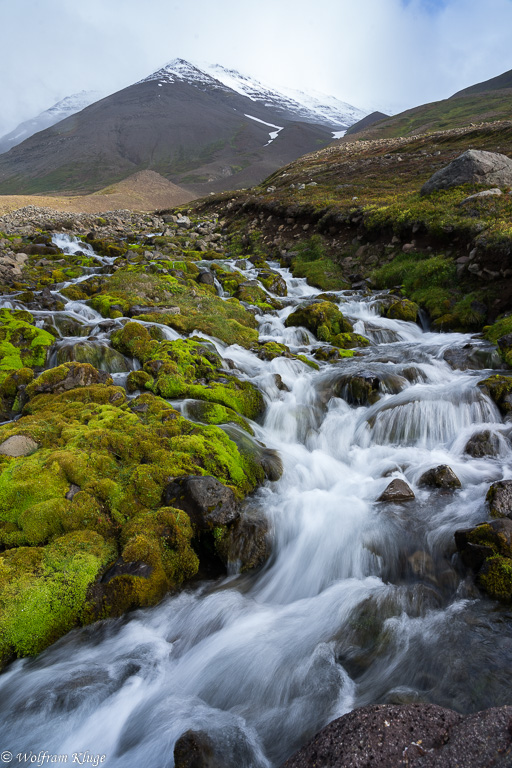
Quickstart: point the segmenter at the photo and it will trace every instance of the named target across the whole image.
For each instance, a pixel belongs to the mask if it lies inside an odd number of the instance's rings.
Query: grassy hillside
[[[295,274],[313,276],[316,285],[327,290],[368,280],[372,287],[389,288],[414,301],[427,311],[435,328],[479,331],[502,313],[512,311],[512,196],[489,197],[465,203],[467,197],[483,188],[471,184],[421,197],[419,192],[426,179],[470,147],[512,155],[512,122],[433,133],[420,137],[340,143],[297,160],[268,178],[260,188],[198,203],[205,207],[213,206],[229,221],[235,249],[238,242],[271,252],[291,265]]]
[[[512,91],[503,90],[491,93],[472,93],[466,96],[460,96],[424,105],[408,110],[393,117],[383,120],[363,131],[351,136],[351,140],[405,137],[435,131],[453,129],[467,126],[472,123],[477,124],[507,120],[512,120]]]

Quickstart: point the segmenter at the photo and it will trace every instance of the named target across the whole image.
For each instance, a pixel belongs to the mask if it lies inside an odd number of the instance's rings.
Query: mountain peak
[[[181,58],[175,58],[167,63],[162,67],[139,82],[159,81],[159,84],[173,83],[178,81],[182,81],[190,83],[194,85],[216,85],[218,88],[221,84],[201,69],[193,64]]]

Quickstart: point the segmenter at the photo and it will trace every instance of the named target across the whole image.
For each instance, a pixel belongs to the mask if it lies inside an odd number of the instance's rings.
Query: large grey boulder
[[[421,190],[421,195],[427,195],[437,190],[449,188],[469,183],[486,184],[490,186],[501,187],[512,185],[512,159],[503,154],[477,150],[467,150],[447,166],[436,172],[423,186]]]
[[[221,483],[215,478],[208,476],[184,476],[171,480],[165,489],[163,499],[164,505],[175,507],[186,512],[197,530],[207,530],[233,523],[240,515],[236,498],[232,490]]]

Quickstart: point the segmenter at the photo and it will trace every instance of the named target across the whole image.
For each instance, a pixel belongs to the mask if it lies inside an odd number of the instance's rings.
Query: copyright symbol
[[[12,753],[9,751],[3,751],[0,755],[0,760],[4,763],[8,763],[12,761],[13,757]]]

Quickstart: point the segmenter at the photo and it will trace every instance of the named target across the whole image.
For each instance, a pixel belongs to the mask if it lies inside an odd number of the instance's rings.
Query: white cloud
[[[83,3],[58,0],[14,0],[2,13],[3,38],[0,53],[0,135],[69,94],[85,89],[112,91],[129,85],[176,56],[233,66],[272,84],[329,92],[357,106],[390,106],[396,110],[448,96],[457,90],[512,68],[512,0],[359,0],[259,0],[258,4],[244,0],[196,0],[194,4],[164,0],[89,0]]]

